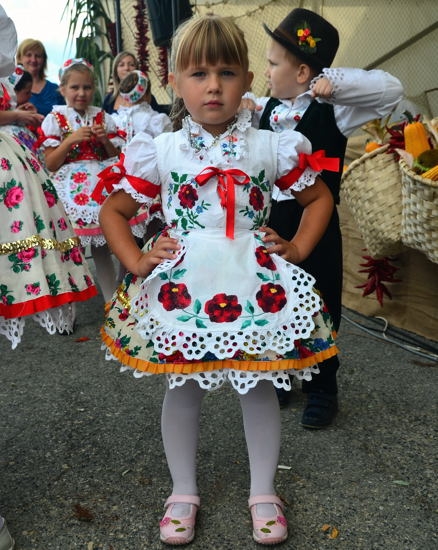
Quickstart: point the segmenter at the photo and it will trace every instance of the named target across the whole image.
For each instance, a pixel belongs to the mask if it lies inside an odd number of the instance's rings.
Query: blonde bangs
[[[183,71],[191,65],[199,66],[203,64],[215,65],[220,62],[232,65],[240,65],[245,71],[249,67],[247,46],[243,33],[231,19],[210,15],[203,18],[190,20],[182,26],[176,34],[173,44],[174,51],[172,52],[174,56],[172,66],[175,72]]]

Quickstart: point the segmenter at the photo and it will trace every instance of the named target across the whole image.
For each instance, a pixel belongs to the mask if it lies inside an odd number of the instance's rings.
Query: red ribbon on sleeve
[[[339,171],[340,163],[340,159],[336,157],[325,157],[325,150],[319,150],[309,155],[304,153],[299,153],[298,165],[288,173],[277,180],[276,185],[282,190],[289,188],[292,184],[298,180],[305,170],[308,167],[319,173],[324,170],[336,172]]]
[[[122,152],[117,163],[107,167],[98,174],[99,179],[91,195],[92,199],[101,204],[104,202],[105,198],[103,195],[104,188],[107,191],[108,195],[113,191],[115,185],[119,183],[125,177],[132,187],[139,193],[154,199],[159,193],[160,186],[138,177],[127,174],[124,165],[124,160],[125,156]]]
[[[205,168],[202,172],[195,177],[195,181],[202,186],[208,182],[213,177],[217,177],[218,181],[217,186],[217,191],[221,202],[221,206],[226,209],[226,236],[231,239],[234,239],[235,211],[235,185],[244,185],[250,182],[250,178],[246,173],[238,169],[221,170],[212,166]]]

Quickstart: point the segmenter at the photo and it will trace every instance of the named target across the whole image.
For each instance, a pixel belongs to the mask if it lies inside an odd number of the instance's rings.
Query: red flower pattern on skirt
[[[256,297],[259,307],[266,313],[274,313],[280,311],[285,305],[287,301],[284,289],[281,285],[275,285],[272,283],[262,284],[259,291],[257,292]]]
[[[265,246],[260,246],[256,248],[255,253],[258,264],[262,267],[273,271],[278,270],[272,258]]]
[[[214,296],[212,299],[207,301],[204,308],[205,312],[208,314],[211,321],[219,323],[226,322],[231,322],[237,319],[242,314],[242,306],[238,303],[238,299],[236,295],[226,295],[225,293],[221,293]]]
[[[164,310],[171,311],[175,309],[183,309],[188,306],[191,302],[191,297],[189,293],[185,284],[177,284],[170,282],[165,284],[161,286],[158,296],[158,300],[162,303]]]

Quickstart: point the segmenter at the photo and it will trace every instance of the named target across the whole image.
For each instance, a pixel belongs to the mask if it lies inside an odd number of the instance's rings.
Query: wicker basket
[[[401,238],[402,214],[402,200],[400,168],[393,155],[385,152],[390,145],[385,145],[353,161],[343,175],[341,185],[341,197],[347,204],[357,225],[367,249],[372,256],[385,256],[396,255],[404,250]]]
[[[405,161],[402,158],[399,162],[402,178],[402,240],[405,245],[420,251],[424,253],[432,262],[438,263],[438,182],[424,178],[416,174],[410,169]]]

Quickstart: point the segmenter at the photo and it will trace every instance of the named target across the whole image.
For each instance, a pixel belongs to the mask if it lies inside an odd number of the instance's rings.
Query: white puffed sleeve
[[[125,149],[125,157],[123,163],[125,174],[118,183],[114,185],[114,190],[123,190],[133,197],[137,202],[148,204],[152,202],[153,198],[159,191],[160,183],[157,165],[157,154],[156,145],[153,138],[144,132],[141,132],[134,137]],[[138,186],[136,178],[143,180]]]
[[[43,141],[41,146],[43,149],[47,147],[58,147],[62,140],[61,129],[53,113],[49,113],[43,120],[41,125],[41,129],[46,139]]]
[[[105,112],[104,116],[106,132],[113,146],[121,149],[125,144],[125,139],[118,133],[118,129],[117,125],[115,121],[111,115]]]
[[[312,146],[310,141],[301,133],[293,130],[285,130],[278,134],[279,138],[277,157],[277,181],[281,178],[286,179],[293,169],[298,167],[300,154],[308,155],[312,155]],[[292,191],[298,192],[313,184],[316,177],[320,172],[314,170],[308,166],[306,166],[300,176],[296,180],[289,184],[287,188],[282,187],[282,190],[285,195],[292,196]]]
[[[169,117],[164,113],[160,113],[155,111],[151,109],[150,118],[148,122],[147,128],[144,130],[154,137],[158,136],[162,133],[172,131],[172,123]]]

